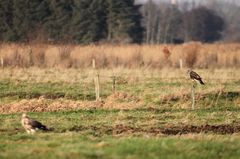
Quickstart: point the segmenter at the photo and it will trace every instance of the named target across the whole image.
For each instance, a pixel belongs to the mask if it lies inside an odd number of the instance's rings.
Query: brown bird
[[[164,50],[162,50],[164,54],[165,58],[167,58],[168,59],[171,54],[171,53],[167,47],[165,45],[163,49]]]
[[[192,80],[199,81],[200,84],[204,85],[204,82],[203,82],[201,77],[195,72],[190,69],[187,71],[187,72]]]
[[[41,130],[48,131],[49,129],[44,125],[38,121],[35,120],[30,118],[31,117],[28,117],[26,113],[23,113],[22,116],[21,123],[23,127],[24,127],[27,132],[28,133],[32,133],[32,134],[36,132],[37,130]]]

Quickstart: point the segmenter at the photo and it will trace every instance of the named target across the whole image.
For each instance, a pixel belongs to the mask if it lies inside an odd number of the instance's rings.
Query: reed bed
[[[224,44],[225,43],[211,44],[204,44],[197,42],[191,42],[180,45],[106,45],[89,45],[85,46],[75,45],[59,45],[37,44],[1,44],[0,49],[1,67],[15,67],[26,68],[30,67],[53,68],[57,67],[62,68],[88,68],[92,66],[92,59],[95,59],[97,68],[113,68],[117,67],[130,68],[155,68],[159,69],[166,68],[180,68],[180,61],[182,61],[183,68],[240,68],[240,44],[236,43]],[[164,46],[168,48],[171,54],[166,58],[163,51]]]

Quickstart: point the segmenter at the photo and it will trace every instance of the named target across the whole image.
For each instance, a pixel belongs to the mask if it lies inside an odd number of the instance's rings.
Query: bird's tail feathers
[[[40,128],[41,130],[46,131],[54,131],[54,128],[49,128],[44,125],[43,124]]]
[[[204,85],[205,84],[202,80],[201,78],[200,81],[199,79],[200,84]]]
[[[40,129],[46,131],[49,129],[44,125],[41,125]]]

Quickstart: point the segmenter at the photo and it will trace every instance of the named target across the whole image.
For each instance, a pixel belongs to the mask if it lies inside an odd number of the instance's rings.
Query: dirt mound
[[[176,126],[164,128],[165,129],[161,132],[164,134],[171,135],[183,134],[194,133],[206,133],[210,132],[220,134],[228,134],[239,133],[240,131],[240,125],[227,124],[219,125],[211,125],[205,124],[207,125],[196,126],[190,125],[180,126]]]
[[[86,127],[82,126],[75,126],[69,129],[63,131],[76,131],[76,132],[88,130],[88,132],[91,131],[98,135],[105,134],[110,135],[114,135],[135,134],[146,134],[157,135],[161,134],[168,135],[173,135],[192,134],[205,133],[224,134],[228,134],[239,133],[240,131],[240,125],[227,124],[219,125],[207,125],[209,124],[197,126],[192,125],[178,126],[155,127],[147,127],[147,128],[128,126],[129,125],[117,124],[119,125],[109,126],[104,125],[98,126],[90,126]]]
[[[153,134],[160,134],[173,135],[177,135],[193,133],[207,133],[224,134],[228,134],[239,133],[240,131],[240,125],[225,124],[221,125],[211,125],[205,124],[207,125],[193,126],[195,125],[176,126],[164,127],[160,128],[156,127],[151,127],[147,129],[145,129],[137,127],[131,127],[122,125],[118,125],[114,127],[114,132],[117,134],[126,133],[124,132],[129,132],[129,131],[133,133],[140,132],[148,133]]]
[[[25,99],[18,102],[8,104],[4,104],[0,105],[0,113],[6,113],[27,112],[39,112],[56,111],[60,111],[86,109],[102,108],[103,109],[129,109],[138,108],[142,106],[142,104],[139,99],[133,96],[121,93],[117,93],[110,96],[105,100],[93,101],[79,101],[63,99],[57,99],[53,100],[49,99],[45,99],[44,97],[40,97],[39,99],[33,99],[27,100]]]

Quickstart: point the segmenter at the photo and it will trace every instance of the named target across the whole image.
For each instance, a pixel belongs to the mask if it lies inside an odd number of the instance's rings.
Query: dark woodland
[[[149,44],[170,43],[181,43],[189,41],[213,42],[221,40],[233,42],[240,41],[239,24],[234,16],[225,13],[224,9],[228,8],[230,11],[238,11],[239,7],[235,5],[227,5],[219,3],[216,8],[214,3],[207,6],[193,5],[188,4],[174,5],[166,3],[161,3],[157,4],[150,0],[144,4],[137,4],[132,0],[41,0],[0,0],[0,41],[5,42],[23,42],[60,43],[89,44],[90,43],[145,43]],[[233,13],[238,14],[238,12]]]

